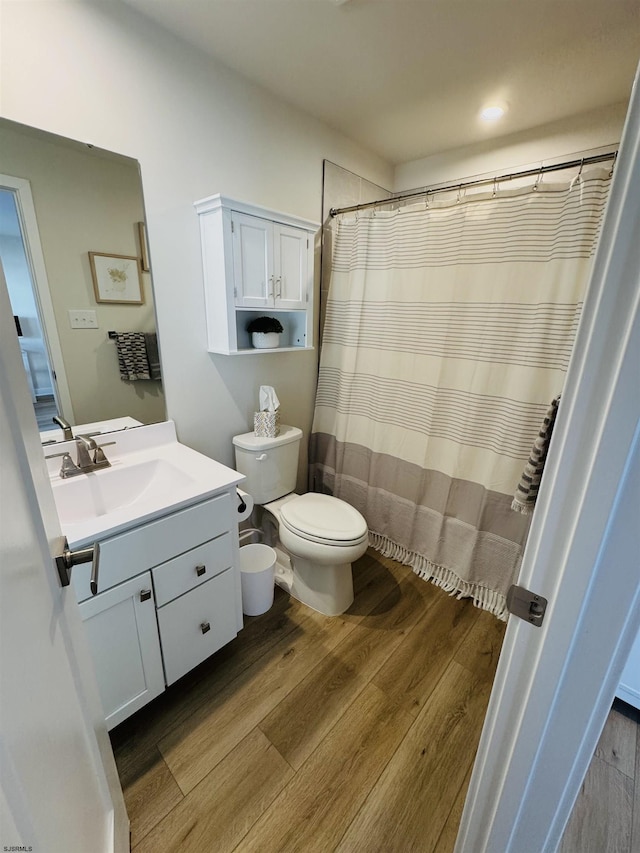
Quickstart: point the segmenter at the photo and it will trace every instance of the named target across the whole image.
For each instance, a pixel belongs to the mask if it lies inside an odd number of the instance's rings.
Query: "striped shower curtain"
[[[412,567],[419,575],[506,619],[506,592],[517,575],[530,518],[511,509],[514,492],[551,401],[561,392],[579,319],[587,280],[608,192],[609,172],[598,170],[572,184],[548,184],[359,215],[343,215],[337,219],[310,453],[311,488],[341,497],[361,511],[368,522],[372,547]]]

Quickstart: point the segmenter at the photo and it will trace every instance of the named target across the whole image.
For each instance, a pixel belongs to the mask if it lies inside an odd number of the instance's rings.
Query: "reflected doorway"
[[[25,372],[40,430],[52,428],[52,417],[60,411],[54,372],[44,336],[33,272],[26,245],[15,190],[0,187],[0,260],[2,264],[13,312]]]

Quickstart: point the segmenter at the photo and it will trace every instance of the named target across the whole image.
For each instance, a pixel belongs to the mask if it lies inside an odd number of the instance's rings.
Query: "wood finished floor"
[[[235,640],[111,733],[130,820],[134,853],[313,852],[450,853],[453,848],[505,626],[467,601],[456,601],[403,566],[369,551],[353,568],[356,599],[350,611],[337,618],[322,617],[277,590],[273,608],[264,616],[245,619],[245,627]],[[640,843],[640,808],[633,823],[633,780],[638,774],[636,721],[620,716],[607,740],[604,735],[595,758],[617,782],[585,782],[582,813],[577,804],[561,853],[635,853]],[[590,846],[593,801],[605,798],[599,812],[607,839],[613,808],[628,808],[620,838],[629,840],[627,846]],[[617,774],[632,782],[621,784]]]

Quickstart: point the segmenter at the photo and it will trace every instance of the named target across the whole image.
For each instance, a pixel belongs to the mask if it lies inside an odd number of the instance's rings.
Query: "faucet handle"
[[[115,440],[110,442],[105,442],[96,446],[95,448],[93,462],[94,466],[99,467],[110,467],[111,464],[107,458],[102,448],[107,446],[111,446],[116,444]]]
[[[59,474],[60,477],[64,479],[81,473],[81,469],[75,464],[69,452],[67,451],[60,453],[49,455],[45,458],[49,459],[62,457],[62,465]]]
[[[94,465],[103,465],[106,467],[110,465],[110,464],[106,457],[102,448],[105,446],[113,445],[116,442],[110,442],[103,445],[98,445],[94,453],[94,457],[93,461]]]

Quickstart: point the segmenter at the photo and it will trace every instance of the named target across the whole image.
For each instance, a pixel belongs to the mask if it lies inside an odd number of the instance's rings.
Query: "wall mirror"
[[[11,301],[25,369],[43,441],[64,439],[51,418],[58,413],[73,426],[128,418],[127,424],[152,423],[166,419],[164,397],[155,348],[156,319],[144,224],[144,205],[139,165],[136,160],[0,118],[0,258]],[[149,379],[132,379],[136,366],[123,381],[118,356],[126,340],[135,346],[134,365],[145,358],[155,366]],[[114,336],[136,332],[127,339]]]

